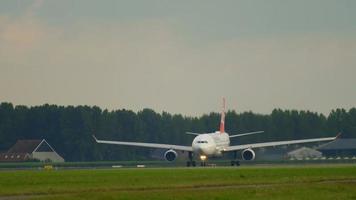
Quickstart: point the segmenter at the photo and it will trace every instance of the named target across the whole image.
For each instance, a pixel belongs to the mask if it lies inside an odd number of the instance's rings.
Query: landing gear
[[[193,159],[193,153],[191,152],[189,152],[188,158],[189,156],[189,161],[187,161],[187,167],[193,166],[194,168],[196,165],[196,163]]]
[[[234,165],[239,166],[240,166],[240,163],[238,159],[237,161],[237,151],[234,151],[234,160],[231,161],[231,166],[236,166]]]
[[[206,166],[206,162],[204,161],[202,161],[201,164],[202,167],[205,167]]]
[[[187,161],[187,167],[191,167],[189,166],[195,167],[196,166],[196,162],[194,161]]]
[[[232,161],[231,162],[231,166],[236,166],[234,165],[239,166],[240,166],[240,162],[238,160],[234,160]]]

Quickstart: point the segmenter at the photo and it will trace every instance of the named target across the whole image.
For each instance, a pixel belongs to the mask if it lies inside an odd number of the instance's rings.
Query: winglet
[[[342,132],[341,132],[337,134],[335,138],[335,139],[339,139],[342,134]]]
[[[98,142],[98,139],[94,136],[96,135],[92,135],[92,137],[96,140],[94,141]]]

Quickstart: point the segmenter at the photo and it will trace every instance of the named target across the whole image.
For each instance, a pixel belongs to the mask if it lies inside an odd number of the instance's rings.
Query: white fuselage
[[[224,149],[230,145],[230,141],[229,136],[227,133],[220,133],[218,130],[217,132],[211,133],[201,134],[195,137],[192,143],[192,147],[195,155],[201,155],[209,157],[217,156],[221,156]]]

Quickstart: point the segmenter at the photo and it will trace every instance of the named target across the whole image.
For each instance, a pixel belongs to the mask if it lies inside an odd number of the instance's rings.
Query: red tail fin
[[[223,98],[223,106],[221,114],[220,129],[220,133],[224,133],[225,131],[225,124],[224,126],[225,122],[225,98]]]

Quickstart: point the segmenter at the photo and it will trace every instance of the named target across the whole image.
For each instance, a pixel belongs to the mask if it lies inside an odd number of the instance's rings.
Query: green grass
[[[0,197],[11,197],[31,199],[324,199],[356,199],[356,166],[322,166],[315,166],[264,167],[222,168],[176,168],[144,169],[84,170],[32,171],[0,171]]]

